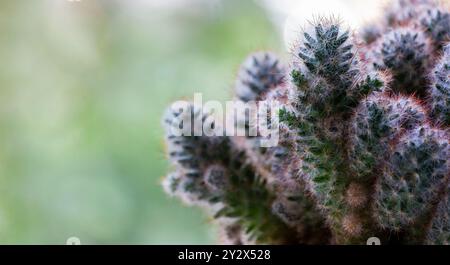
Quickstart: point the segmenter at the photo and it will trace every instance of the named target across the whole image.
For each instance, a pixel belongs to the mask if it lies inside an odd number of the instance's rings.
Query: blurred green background
[[[182,98],[191,98],[195,92],[204,93],[204,99],[229,100],[238,65],[249,52],[260,49],[270,49],[282,53],[284,49],[280,36],[262,8],[253,1],[231,0],[194,0],[190,1],[162,0],[84,0],[72,2],[68,0],[1,0],[0,5],[0,56],[2,63],[0,74],[0,244],[64,244],[69,236],[78,236],[84,244],[201,244],[216,242],[214,228],[199,209],[183,207],[178,200],[167,198],[160,186],[160,179],[169,170],[164,153],[163,134],[160,124],[161,115],[170,102]]]

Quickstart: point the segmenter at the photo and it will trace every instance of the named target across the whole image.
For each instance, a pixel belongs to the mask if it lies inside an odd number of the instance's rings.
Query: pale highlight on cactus
[[[450,11],[437,3],[425,0],[399,0],[390,6],[383,21],[369,26],[358,33],[353,33],[332,19],[317,20],[302,32],[288,68],[272,53],[259,52],[249,56],[242,66],[235,87],[235,100],[245,102],[260,100],[277,100],[283,106],[279,112],[280,122],[280,141],[277,147],[263,148],[259,146],[260,136],[234,137],[172,136],[170,128],[178,125],[182,115],[187,115],[193,120],[206,120],[208,115],[192,104],[187,112],[168,111],[165,120],[168,155],[173,165],[173,173],[164,178],[164,186],[167,192],[190,204],[205,208],[220,228],[221,244],[365,244],[370,237],[378,237],[383,244],[450,244],[450,148],[449,139],[450,111]],[[240,123],[248,129],[247,117],[244,113]]]

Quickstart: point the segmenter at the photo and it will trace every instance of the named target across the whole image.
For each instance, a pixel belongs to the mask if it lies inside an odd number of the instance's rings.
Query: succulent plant
[[[379,237],[383,244],[450,244],[450,146],[449,141],[450,109],[450,46],[446,42],[450,35],[450,11],[433,1],[421,0],[399,0],[390,6],[383,21],[369,26],[360,33],[351,33],[334,19],[321,19],[312,23],[300,36],[289,67],[285,67],[273,53],[261,52],[250,55],[242,65],[235,88],[235,100],[241,102],[279,102],[279,144],[272,147],[261,147],[260,142],[265,136],[260,134],[240,136],[207,136],[200,134],[179,135],[173,132],[188,121],[198,124],[210,119],[211,115],[192,103],[182,108],[169,108],[164,120],[168,152],[174,171],[162,181],[167,192],[181,198],[185,203],[204,207],[220,226],[222,243],[237,244],[365,244],[370,237]],[[249,112],[244,112],[236,125],[249,129]],[[226,131],[213,121],[211,126],[219,130]],[[206,128],[200,127],[188,130],[202,132]]]

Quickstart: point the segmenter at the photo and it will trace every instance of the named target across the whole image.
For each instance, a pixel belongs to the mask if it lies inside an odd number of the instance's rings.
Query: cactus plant
[[[229,136],[177,135],[172,132],[184,121],[206,121],[211,115],[194,104],[185,105],[185,110],[170,108],[164,119],[168,153],[174,169],[163,181],[166,191],[189,204],[204,207],[217,222],[221,230],[222,243],[239,244],[365,244],[369,237],[379,237],[384,244],[448,244],[450,240],[450,148],[448,127],[450,123],[450,44],[446,43],[450,35],[450,11],[437,3],[427,0],[399,0],[390,6],[383,21],[369,26],[359,33],[351,33],[334,19],[321,19],[314,22],[301,34],[289,67],[285,67],[273,53],[261,52],[250,55],[242,65],[235,88],[235,101],[250,102],[278,101],[282,107],[278,110],[280,139],[276,147],[260,147],[261,135]],[[242,122],[236,124],[249,130],[248,112],[241,115]],[[213,122],[214,129],[226,130]],[[203,127],[189,129],[202,133]]]

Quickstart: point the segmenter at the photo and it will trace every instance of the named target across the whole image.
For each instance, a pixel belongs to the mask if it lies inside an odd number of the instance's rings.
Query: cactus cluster
[[[398,0],[389,6],[382,21],[353,34],[334,19],[319,19],[304,30],[293,50],[293,58],[288,67],[283,65],[272,52],[260,52],[250,55],[242,65],[235,88],[235,101],[278,101],[282,107],[278,112],[280,141],[277,146],[264,148],[259,145],[260,136],[179,136],[171,133],[183,119],[206,121],[210,116],[192,103],[187,111],[179,112],[171,108],[164,117],[168,154],[175,170],[162,181],[167,192],[180,198],[186,203],[203,207],[213,216],[221,230],[221,243],[238,244],[365,244],[369,237],[378,237],[383,244],[450,244],[450,148],[449,141],[450,109],[450,37],[450,10],[431,0]]]

